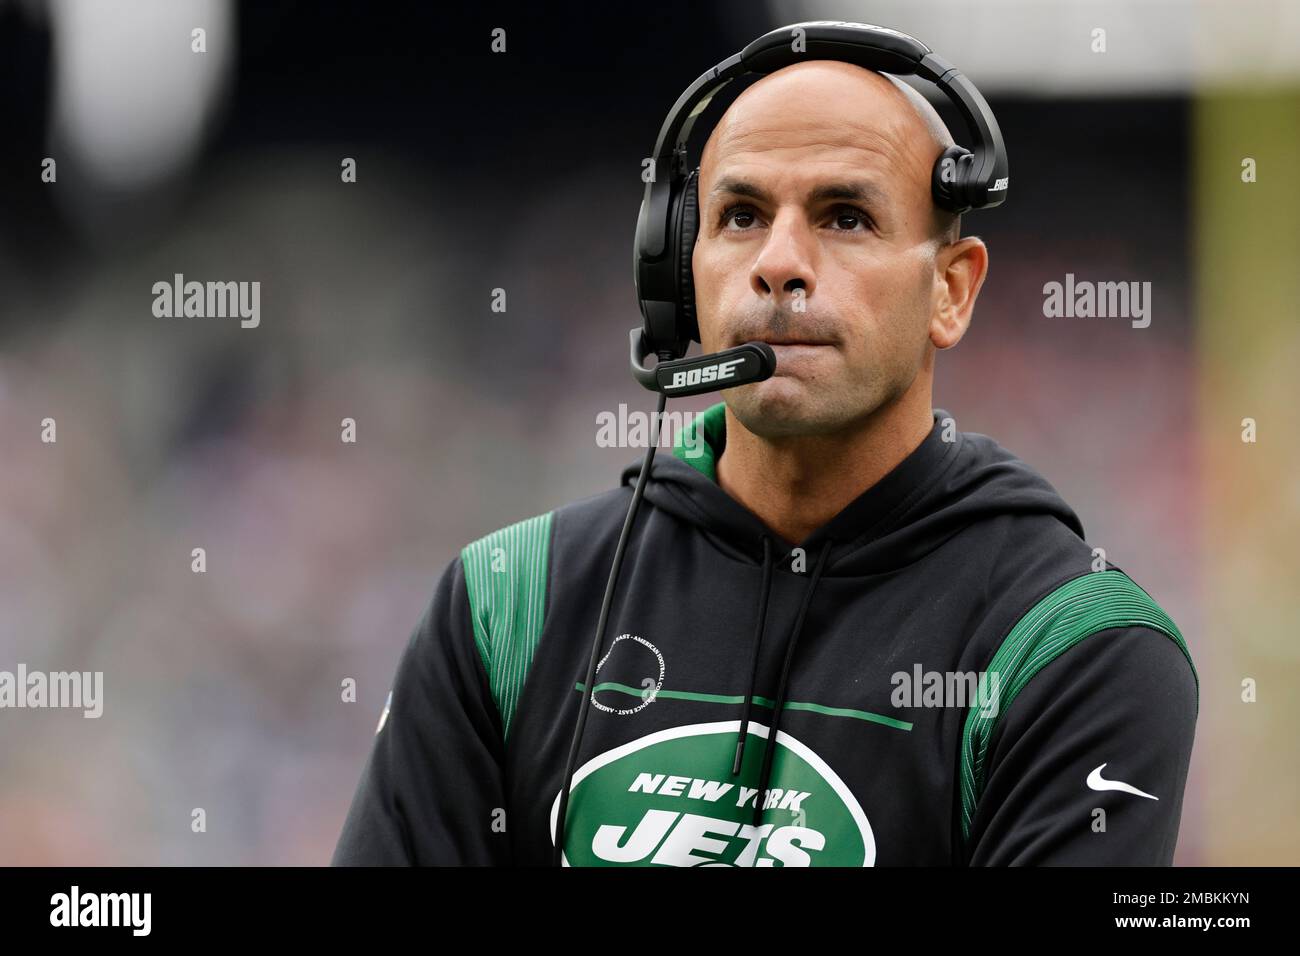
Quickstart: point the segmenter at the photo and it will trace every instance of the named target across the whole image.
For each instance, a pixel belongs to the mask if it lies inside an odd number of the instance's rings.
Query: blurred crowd
[[[0,864],[318,864],[328,861],[400,654],[444,568],[470,540],[506,524],[610,487],[639,451],[598,446],[597,413],[653,405],[626,371],[626,330],[639,323],[630,268],[642,152],[661,116],[621,114],[614,85],[590,104],[608,118],[605,137],[567,155],[532,150],[524,132],[505,147],[484,138],[457,137],[458,167],[433,169],[385,138],[296,137],[289,113],[260,124],[288,123],[284,136],[247,140],[220,133],[159,201],[98,209],[93,224],[9,181],[16,212],[0,223],[0,667],[104,671],[105,712],[0,712]],[[1076,103],[998,103],[1021,191],[1006,207],[966,222],[990,244],[991,269],[968,339],[940,359],[935,400],[967,431],[987,432],[1040,469],[1080,514],[1091,540],[1156,596],[1198,651],[1194,358],[1181,200],[1186,162],[1169,144],[1186,131],[1177,102],[1132,104],[1116,112]],[[1117,320],[1044,318],[1041,286],[1065,275],[1154,282],[1155,321],[1143,331]],[[262,282],[261,326],[243,330],[235,320],[153,317],[151,285],[179,272],[194,278]],[[1178,860],[1200,861],[1196,765],[1192,767]],[[1079,124],[1098,124],[1090,156],[1064,159],[1050,144]],[[1078,196],[1067,184],[1125,168],[1105,197]],[[1135,135],[1163,145],[1168,165],[1131,166]],[[341,157],[358,156],[358,183],[339,182]],[[41,441],[43,419],[55,420],[57,441]],[[518,158],[512,174],[500,175],[503,150]],[[345,418],[356,421],[356,442],[342,441]],[[506,291],[506,311],[491,310],[496,288]],[[193,571],[194,549],[205,549],[206,570]],[[697,411],[714,397],[673,403]]]

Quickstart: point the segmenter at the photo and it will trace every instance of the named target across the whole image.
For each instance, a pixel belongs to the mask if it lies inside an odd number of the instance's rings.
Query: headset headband
[[[1000,204],[1006,196],[1008,161],[998,122],[981,94],[963,74],[915,38],[882,26],[835,21],[812,21],[779,28],[763,35],[701,75],[681,94],[661,127],[653,153],[654,175],[657,182],[686,176],[686,144],[696,121],[719,91],[737,77],[748,74],[766,74],[805,60],[830,59],[896,75],[915,75],[934,83],[956,107],[969,130],[974,134],[973,163],[964,190],[965,208],[988,208]],[[668,191],[653,189],[654,181],[647,184],[645,199],[651,206],[641,249],[649,257],[661,255],[666,244]],[[802,34],[802,50],[795,51],[794,42]]]

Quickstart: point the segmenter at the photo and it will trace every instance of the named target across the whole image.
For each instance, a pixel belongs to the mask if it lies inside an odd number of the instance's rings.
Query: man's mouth
[[[829,346],[835,344],[828,340],[819,340],[807,338],[763,335],[747,340],[765,343],[773,347],[808,347]]]
[[[790,376],[801,377],[807,374],[812,374],[812,369],[823,362],[829,349],[834,348],[834,343],[827,340],[772,335],[774,336],[759,336],[748,341],[764,342],[772,348],[776,361],[775,378],[785,378]]]

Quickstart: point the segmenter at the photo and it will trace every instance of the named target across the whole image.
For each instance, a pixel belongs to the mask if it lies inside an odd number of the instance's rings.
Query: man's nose
[[[761,298],[774,298],[779,304],[798,295],[810,296],[815,288],[816,282],[812,262],[813,238],[806,223],[800,221],[798,215],[792,211],[786,215],[779,214],[773,222],[766,240],[751,270],[751,286]]]

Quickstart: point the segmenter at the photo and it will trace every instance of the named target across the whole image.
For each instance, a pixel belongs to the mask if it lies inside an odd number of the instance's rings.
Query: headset
[[[761,380],[775,372],[775,357],[759,343],[748,343],[724,352],[682,360],[691,341],[700,341],[694,298],[692,253],[699,226],[698,165],[688,173],[687,142],[696,121],[715,96],[735,78],[749,74],[766,74],[805,60],[836,60],[895,75],[916,75],[935,84],[955,106],[975,140],[973,149],[951,145],[936,159],[930,179],[935,204],[956,214],[998,206],[1006,199],[1009,182],[1007,154],[998,123],[982,95],[962,73],[915,38],[889,28],[852,22],[810,21],[779,28],[763,35],[703,74],[682,93],[660,128],[638,217],[634,247],[634,276],[644,326],[631,332],[631,368],[635,379],[648,389],[679,397]],[[722,381],[709,372],[719,361],[739,361]],[[644,361],[653,352],[661,362],[653,369],[645,368]]]
[[[583,697],[553,818],[554,864],[562,866],[568,800],[593,689],[598,660],[625,550],[659,441],[659,431],[667,398],[694,395],[764,380],[776,372],[776,354],[766,342],[748,342],[728,350],[685,358],[690,341],[700,341],[695,305],[691,258],[699,224],[698,166],[688,172],[687,144],[693,125],[719,90],[741,75],[770,73],[803,60],[836,60],[895,75],[915,75],[934,83],[953,102],[975,140],[973,149],[952,145],[937,158],[930,178],[934,203],[957,214],[1000,205],[1006,198],[1009,180],[1006,150],[997,121],[981,94],[963,74],[913,37],[881,26],[837,21],[809,21],[772,30],[703,74],[681,94],[660,129],[638,218],[634,249],[634,277],[644,323],[630,333],[630,364],[634,379],[659,395],[650,441],[615,551],[587,666]],[[652,369],[643,364],[652,352],[659,360]]]

